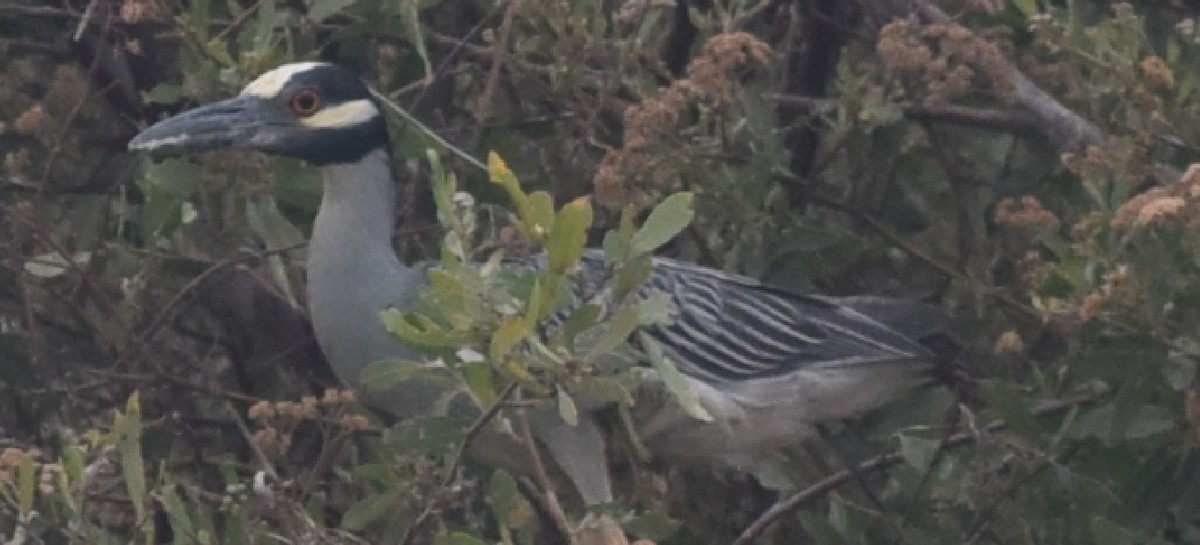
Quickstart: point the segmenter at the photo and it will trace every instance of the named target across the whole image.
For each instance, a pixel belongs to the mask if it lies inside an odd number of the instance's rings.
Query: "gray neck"
[[[396,193],[388,154],[379,148],[354,163],[323,166],[324,194],[314,226],[309,250],[308,290],[315,334],[336,375],[345,383],[362,393],[365,389],[359,377],[363,368],[376,361],[402,359],[415,360],[418,356],[385,331],[379,319],[379,312],[391,306],[408,311],[424,281],[424,274],[399,262],[392,245],[391,236],[395,221]],[[401,391],[374,394],[365,388],[370,403],[401,417],[421,412],[427,400],[415,399]]]

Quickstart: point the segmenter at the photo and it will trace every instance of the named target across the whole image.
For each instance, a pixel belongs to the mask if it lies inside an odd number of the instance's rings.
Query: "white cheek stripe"
[[[246,86],[241,95],[251,95],[263,98],[275,98],[294,74],[306,71],[327,64],[319,62],[301,62],[286,64],[265,73]]]
[[[142,141],[133,149],[142,150],[153,150],[168,146],[178,145],[183,143],[190,139],[188,135],[181,134],[152,140]]]
[[[341,128],[360,124],[380,116],[380,112],[369,99],[358,99],[322,109],[312,116],[305,118],[300,118],[299,123],[306,127],[315,129],[326,128]]]

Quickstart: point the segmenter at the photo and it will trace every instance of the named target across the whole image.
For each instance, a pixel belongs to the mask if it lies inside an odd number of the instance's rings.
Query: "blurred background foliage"
[[[1195,1],[947,0],[930,1],[744,0],[421,0],[0,0],[0,498],[0,534],[11,543],[481,543],[555,543],[556,536],[506,474],[454,473],[446,437],[460,437],[465,423],[437,420],[384,427],[337,388],[309,332],[303,301],[303,243],[319,199],[319,179],[300,163],[243,152],[153,163],[124,152],[128,138],[162,115],[235,93],[256,75],[285,61],[321,58],[350,67],[443,138],[477,157],[496,150],[529,188],[549,191],[560,204],[588,195],[597,209],[596,233],[613,226],[623,205],[647,209],[669,192],[693,191],[697,218],[666,252],[805,293],[903,295],[936,303],[954,318],[971,386],[956,399],[934,388],[846,428],[801,465],[813,487],[776,497],[741,475],[615,459],[622,500],[614,509],[631,535],[668,543],[784,543],[1200,543],[1200,391],[1194,381],[1200,350],[1200,166],[1200,54]],[[395,239],[405,257],[428,257],[439,235],[422,159],[433,140],[407,123],[393,123],[404,212]],[[484,172],[447,158],[465,188],[484,201],[508,205]],[[856,479],[843,468],[866,463]]]

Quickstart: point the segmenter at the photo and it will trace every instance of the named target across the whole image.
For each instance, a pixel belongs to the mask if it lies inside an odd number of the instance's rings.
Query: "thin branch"
[[[224,259],[214,264],[192,279],[171,298],[132,343],[131,348],[120,354],[112,366],[117,369],[131,358],[141,353],[152,342],[164,325],[182,311],[184,299],[193,293],[198,291],[211,281],[221,277],[231,271],[233,267],[247,261],[259,260],[269,256],[287,252],[307,244],[306,242],[285,247],[261,252],[247,253]]]
[[[785,515],[822,496],[854,478],[856,473],[861,474],[888,469],[904,461],[904,457],[898,452],[882,455],[861,464],[855,469],[843,470],[832,474],[787,498],[776,503],[765,512],[741,533],[732,545],[749,545],[775,522]],[[1096,399],[1109,392],[1110,388],[1100,388],[1095,392],[1066,399],[1043,403],[1029,411],[1034,416],[1045,416],[1078,406]],[[976,442],[981,434],[964,432],[946,438],[939,448],[946,449],[962,446]],[[993,433],[1001,431],[1008,426],[1004,420],[996,420],[985,427],[983,433]]]
[[[500,71],[507,61],[508,57],[508,43],[513,21],[521,5],[520,0],[509,0],[499,28],[492,52],[492,58],[488,75],[483,88],[476,113],[476,118],[480,124],[487,120],[495,90],[499,82]],[[469,141],[470,147],[474,147],[478,144],[482,129],[480,126],[476,126]]]
[[[441,491],[450,488],[470,446],[474,439],[488,422],[492,420],[508,403],[508,399],[516,392],[517,382],[512,382],[504,389],[493,403],[468,427],[462,440],[459,444],[454,456],[451,466],[447,471],[440,486]],[[408,528],[403,536],[399,541],[400,545],[411,545],[418,532],[436,512],[443,495],[435,493],[425,504],[422,511]]]
[[[577,545],[574,533],[571,529],[564,512],[559,502],[538,450],[538,446],[533,436],[526,411],[517,411],[520,430],[524,445],[527,450],[533,470],[533,475],[540,490],[543,505],[558,530],[566,541],[567,545]]]
[[[1041,126],[1036,118],[1027,112],[1020,110],[973,107],[949,104],[937,107],[912,106],[904,108],[903,112],[910,120],[949,123],[987,129],[995,129],[1023,135],[1041,135]],[[837,106],[837,100],[786,94],[770,94],[766,95],[782,106],[803,110],[812,113],[823,113],[832,112]]]
[[[230,34],[238,29],[256,13],[262,4],[262,0],[260,0],[247,8],[213,38],[211,42],[218,43],[223,43]]]

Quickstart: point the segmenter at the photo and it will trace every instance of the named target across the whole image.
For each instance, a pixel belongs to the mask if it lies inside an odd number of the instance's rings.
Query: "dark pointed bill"
[[[128,145],[128,150],[147,152],[156,156],[164,156],[223,149],[263,148],[276,138],[276,131],[270,129],[283,124],[273,115],[273,111],[261,98],[244,95],[193,109],[162,121],[150,127],[131,140]]]

